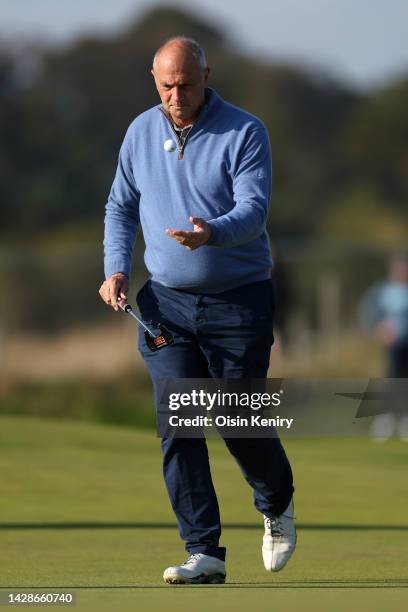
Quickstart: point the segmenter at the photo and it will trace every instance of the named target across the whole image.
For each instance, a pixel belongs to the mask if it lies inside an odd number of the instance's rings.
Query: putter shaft
[[[173,344],[174,340],[173,336],[169,330],[161,323],[157,324],[161,334],[157,335],[153,334],[151,330],[147,326],[133,311],[132,306],[123,299],[118,299],[117,302],[120,308],[125,312],[131,315],[145,330],[144,334],[147,346],[152,351],[156,351]]]
[[[134,313],[132,308],[130,304],[126,303],[122,303],[122,301],[118,299],[118,304],[122,310],[130,315],[148,332],[150,336],[154,338],[155,336],[142,320]]]
[[[141,319],[136,316],[132,309],[131,309],[127,311],[136,321],[140,323],[143,328],[144,328],[153,338],[154,336],[147,326],[144,323]]]

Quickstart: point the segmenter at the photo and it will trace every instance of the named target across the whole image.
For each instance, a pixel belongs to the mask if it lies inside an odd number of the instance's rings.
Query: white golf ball
[[[165,141],[163,147],[164,145],[164,150],[168,152],[172,152],[176,149],[176,145],[173,140],[169,139]]]

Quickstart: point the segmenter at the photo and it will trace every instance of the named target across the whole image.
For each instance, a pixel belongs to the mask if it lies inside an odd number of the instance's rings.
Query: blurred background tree
[[[148,13],[119,34],[111,37],[83,38],[63,49],[27,49],[27,53],[38,54],[31,79],[20,79],[22,56],[13,61],[3,48],[0,59],[0,133],[2,222],[0,232],[1,241],[16,240],[34,242],[56,238],[100,237],[103,206],[112,180],[119,147],[128,124],[137,114],[159,102],[149,70],[154,51],[165,38],[177,32],[184,32],[200,41],[206,50],[211,68],[211,84],[225,98],[259,116],[269,128],[273,149],[274,171],[274,194],[270,228],[272,237],[297,237],[311,240],[330,231],[336,236],[335,224],[321,221],[326,217],[337,218],[344,206],[358,192],[366,202],[373,197],[373,214],[384,208],[385,217],[403,218],[408,194],[408,118],[405,110],[408,104],[408,79],[390,86],[384,90],[364,95],[324,74],[280,64],[272,64],[248,58],[232,46],[222,32],[178,9],[162,8]],[[368,232],[361,225],[361,209],[347,204],[346,223],[352,222],[355,210],[354,238],[364,240]],[[390,223],[387,230],[399,241],[401,232]]]

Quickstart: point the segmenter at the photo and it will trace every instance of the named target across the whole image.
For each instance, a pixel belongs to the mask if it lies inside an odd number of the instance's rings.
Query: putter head
[[[150,335],[147,331],[144,332],[146,343],[149,349],[154,352],[172,344],[174,341],[173,335],[171,333],[164,325],[159,323],[157,327],[160,331],[160,335],[154,336]]]

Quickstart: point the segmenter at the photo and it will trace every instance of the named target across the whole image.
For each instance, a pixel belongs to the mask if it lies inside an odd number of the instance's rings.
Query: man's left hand
[[[195,217],[190,217],[189,220],[193,225],[193,231],[189,231],[172,229],[166,229],[166,234],[175,240],[189,250],[194,250],[206,244],[211,239],[211,226],[203,219]]]

